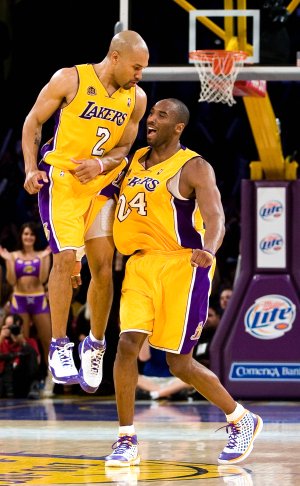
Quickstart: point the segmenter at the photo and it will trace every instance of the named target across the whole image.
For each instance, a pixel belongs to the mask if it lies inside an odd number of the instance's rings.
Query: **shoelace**
[[[101,362],[102,359],[106,348],[98,349],[91,346],[92,351],[91,354],[91,368],[90,370],[91,374],[96,375],[98,374]]]
[[[228,442],[226,446],[227,448],[232,449],[236,447],[237,446],[238,438],[238,437],[240,433],[240,426],[237,424],[231,423],[229,423],[217,429],[216,432],[224,428],[225,428],[227,433],[229,434],[229,430],[231,429],[231,431],[229,437]]]
[[[121,436],[123,437],[119,437],[117,441],[112,445],[112,448],[116,454],[121,454],[125,453],[128,449],[128,447],[135,445],[132,442],[132,437],[130,436]]]
[[[63,366],[72,366],[73,364],[72,354],[70,350],[70,348],[74,347],[74,343],[68,342],[70,343],[67,343],[63,346],[62,347],[58,347],[58,353]]]

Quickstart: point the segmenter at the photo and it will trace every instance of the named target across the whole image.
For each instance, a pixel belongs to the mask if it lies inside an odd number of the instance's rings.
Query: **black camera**
[[[9,327],[11,334],[16,335],[14,336],[18,336],[21,332],[21,328],[19,324],[15,323],[13,324]]]

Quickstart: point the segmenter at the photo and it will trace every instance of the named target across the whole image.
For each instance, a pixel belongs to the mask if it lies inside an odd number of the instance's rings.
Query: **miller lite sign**
[[[286,187],[259,187],[257,191],[257,228],[256,251],[256,265],[258,269],[266,268],[283,269],[286,267]]]
[[[265,295],[255,300],[254,304],[248,308],[245,314],[244,321],[246,332],[258,339],[269,340],[283,337],[284,334],[292,329],[292,326],[296,316],[296,306],[287,296],[273,295]]]

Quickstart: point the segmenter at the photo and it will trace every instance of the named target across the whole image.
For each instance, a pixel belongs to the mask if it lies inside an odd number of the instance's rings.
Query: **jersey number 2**
[[[109,139],[110,135],[110,130],[104,127],[98,127],[97,131],[97,135],[100,139],[93,148],[92,153],[92,155],[102,157],[105,152],[105,149],[99,148]]]

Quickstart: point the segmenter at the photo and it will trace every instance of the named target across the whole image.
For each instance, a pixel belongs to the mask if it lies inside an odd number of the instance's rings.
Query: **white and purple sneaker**
[[[116,442],[112,445],[113,451],[111,455],[105,457],[105,466],[114,467],[125,467],[137,465],[140,463],[140,457],[138,451],[138,441],[136,435],[121,435]]]
[[[79,345],[79,356],[81,360],[81,367],[79,371],[79,382],[82,389],[88,393],[95,393],[97,390],[102,380],[103,371],[103,359],[106,347],[106,344],[100,344],[91,340],[88,335]]]
[[[254,414],[246,410],[240,418],[235,422],[228,423],[226,430],[230,429],[229,439],[227,444],[219,456],[218,462],[222,464],[233,464],[241,462],[248,457],[252,450],[254,441],[262,430],[263,426],[263,421],[260,416]]]
[[[58,339],[50,344],[49,353],[48,357],[49,369],[52,375],[52,378],[55,383],[70,385],[79,383],[78,371],[74,363],[72,351],[74,344],[69,341],[69,338],[65,337],[67,338]]]

